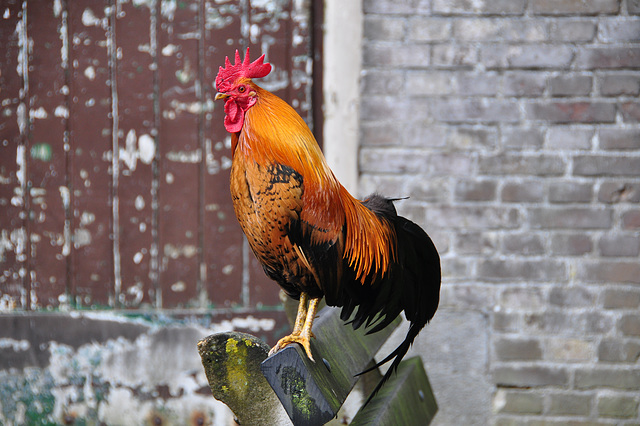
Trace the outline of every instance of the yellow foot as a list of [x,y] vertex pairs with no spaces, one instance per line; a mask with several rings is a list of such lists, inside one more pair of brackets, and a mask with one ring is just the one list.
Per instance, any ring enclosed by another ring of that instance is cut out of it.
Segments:
[[274,347],[270,350],[269,355],[270,356],[276,353],[280,350],[293,343],[297,343],[301,345],[305,351],[306,355],[311,361],[315,362],[310,349],[310,338],[304,336],[300,334],[291,334],[280,339]]

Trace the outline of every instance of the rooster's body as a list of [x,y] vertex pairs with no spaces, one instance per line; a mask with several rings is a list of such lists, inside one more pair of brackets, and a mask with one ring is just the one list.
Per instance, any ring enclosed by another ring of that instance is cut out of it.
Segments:
[[374,194],[363,202],[354,199],[337,180],[329,168],[310,130],[295,110],[275,95],[255,85],[250,78],[266,76],[272,67],[261,58],[250,64],[248,51],[242,63],[237,52],[235,66],[226,61],[226,68],[221,67],[216,82],[219,93],[215,99],[225,98],[225,126],[232,135],[231,191],[235,212],[252,249],[268,276],[277,282],[290,297],[301,300],[293,333],[279,341],[273,352],[295,341],[302,344],[311,359],[309,340],[317,302],[324,296],[328,305],[342,307],[341,317],[345,320],[351,318],[354,329],[366,324],[374,332],[384,328],[403,311],[411,324],[408,334],[404,341],[383,363],[396,357],[379,388],[397,366],[418,333],[434,315],[439,300],[440,274],[439,256],[431,240],[419,226],[396,214],[392,200]]

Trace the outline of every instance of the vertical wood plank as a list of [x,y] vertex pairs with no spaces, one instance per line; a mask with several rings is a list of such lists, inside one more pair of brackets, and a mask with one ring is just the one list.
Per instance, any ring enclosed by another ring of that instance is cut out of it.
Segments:
[[161,8],[160,25],[158,37],[159,64],[161,70],[159,83],[160,87],[159,99],[161,115],[160,120],[159,147],[160,165],[158,198],[159,202],[158,221],[159,256],[160,260],[159,285],[163,308],[193,306],[201,293],[199,255],[199,169],[202,155],[199,137],[200,130],[201,94],[199,67],[199,21],[200,3],[196,1],[163,0]]
[[154,107],[154,94],[155,43],[154,37],[155,11],[154,4],[119,1],[115,13],[115,42],[117,58],[118,156],[119,161],[118,198],[120,259],[122,283],[117,305],[128,307],[138,307],[143,304],[150,305],[155,299],[155,290],[151,275],[151,258],[153,250],[152,221],[154,166],[156,147],[155,136],[157,132]]
[[64,27],[62,9],[52,3],[42,4],[27,2],[27,33],[31,47],[28,60],[29,66],[29,146],[27,154],[28,183],[31,200],[28,216],[29,223],[30,257],[29,271],[31,307],[35,309],[56,307],[61,302],[66,303],[67,259],[69,253],[65,232],[65,223],[68,211],[66,176],[66,154],[65,147],[67,110],[65,71],[66,63],[62,49],[63,45],[60,31],[67,31]]
[[203,237],[204,261],[206,265],[206,286],[209,299],[214,306],[237,306],[243,304],[243,235],[234,213],[229,188],[229,180],[232,155],[230,137],[223,124],[224,114],[224,104],[220,101],[214,102],[215,92],[215,78],[226,56],[233,58],[236,46],[240,49],[244,42],[241,30],[242,15],[243,11],[238,0],[222,4],[205,1],[204,38],[204,81],[203,88],[206,105],[210,105],[205,114],[204,153],[203,159],[204,185],[203,191],[204,203],[204,222]]
[[75,306],[115,306],[114,269],[112,235],[112,159],[114,154],[112,148],[112,105],[110,61],[108,45],[109,18],[106,13],[110,11],[102,0],[88,0],[82,2],[68,1],[70,84],[69,133],[71,165],[69,169],[71,189],[70,193],[72,209],[72,246],[71,291]]
[[24,205],[25,159],[25,149],[21,134],[26,131],[26,105],[22,102],[21,95],[23,80],[21,63],[25,58],[21,56],[22,42],[19,36],[26,34],[22,18],[22,1],[7,0],[0,9],[0,39],[3,45],[3,52],[0,58],[0,111],[2,119],[0,121],[0,207],[4,213],[0,217],[0,267],[2,271],[0,277],[0,309],[26,308],[27,301],[24,284],[26,276],[27,240]]

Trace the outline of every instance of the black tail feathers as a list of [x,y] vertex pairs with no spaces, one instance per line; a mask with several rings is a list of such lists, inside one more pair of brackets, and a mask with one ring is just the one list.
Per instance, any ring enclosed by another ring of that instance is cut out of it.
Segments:
[[438,253],[431,239],[422,228],[413,222],[397,214],[392,200],[374,194],[364,202],[366,206],[394,226],[397,240],[396,261],[387,275],[377,283],[374,283],[371,290],[376,296],[367,299],[365,306],[358,306],[358,314],[363,307],[367,315],[363,318],[356,315],[353,326],[365,324],[374,327],[369,331],[374,332],[391,322],[403,310],[410,325],[407,335],[401,344],[383,360],[360,374],[370,371],[392,360],[392,364],[365,403],[368,404],[396,370],[422,328],[432,319],[438,306],[441,279],[440,260]]

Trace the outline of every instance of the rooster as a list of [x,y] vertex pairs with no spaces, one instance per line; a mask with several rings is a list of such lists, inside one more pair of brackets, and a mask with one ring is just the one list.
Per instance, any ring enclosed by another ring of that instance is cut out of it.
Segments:
[[300,343],[311,360],[310,340],[319,300],[324,297],[328,305],[341,307],[341,318],[356,329],[364,325],[370,334],[388,326],[403,310],[410,326],[404,341],[388,356],[368,371],[394,359],[373,393],[372,397],[396,369],[417,335],[433,316],[438,306],[441,276],[439,255],[430,237],[415,223],[397,214],[392,199],[375,194],[361,202],[349,194],[332,173],[310,129],[292,107],[275,95],[255,84],[251,79],[264,77],[271,72],[271,65],[264,62],[264,55],[250,63],[248,47],[243,61],[236,49],[234,65],[227,57],[216,78],[216,100],[224,99],[224,126],[231,135],[233,157],[230,178],[230,187],[235,213],[252,249],[268,276],[279,284],[289,297],[300,301],[292,333],[278,341],[270,351],[270,355],[292,343]]

